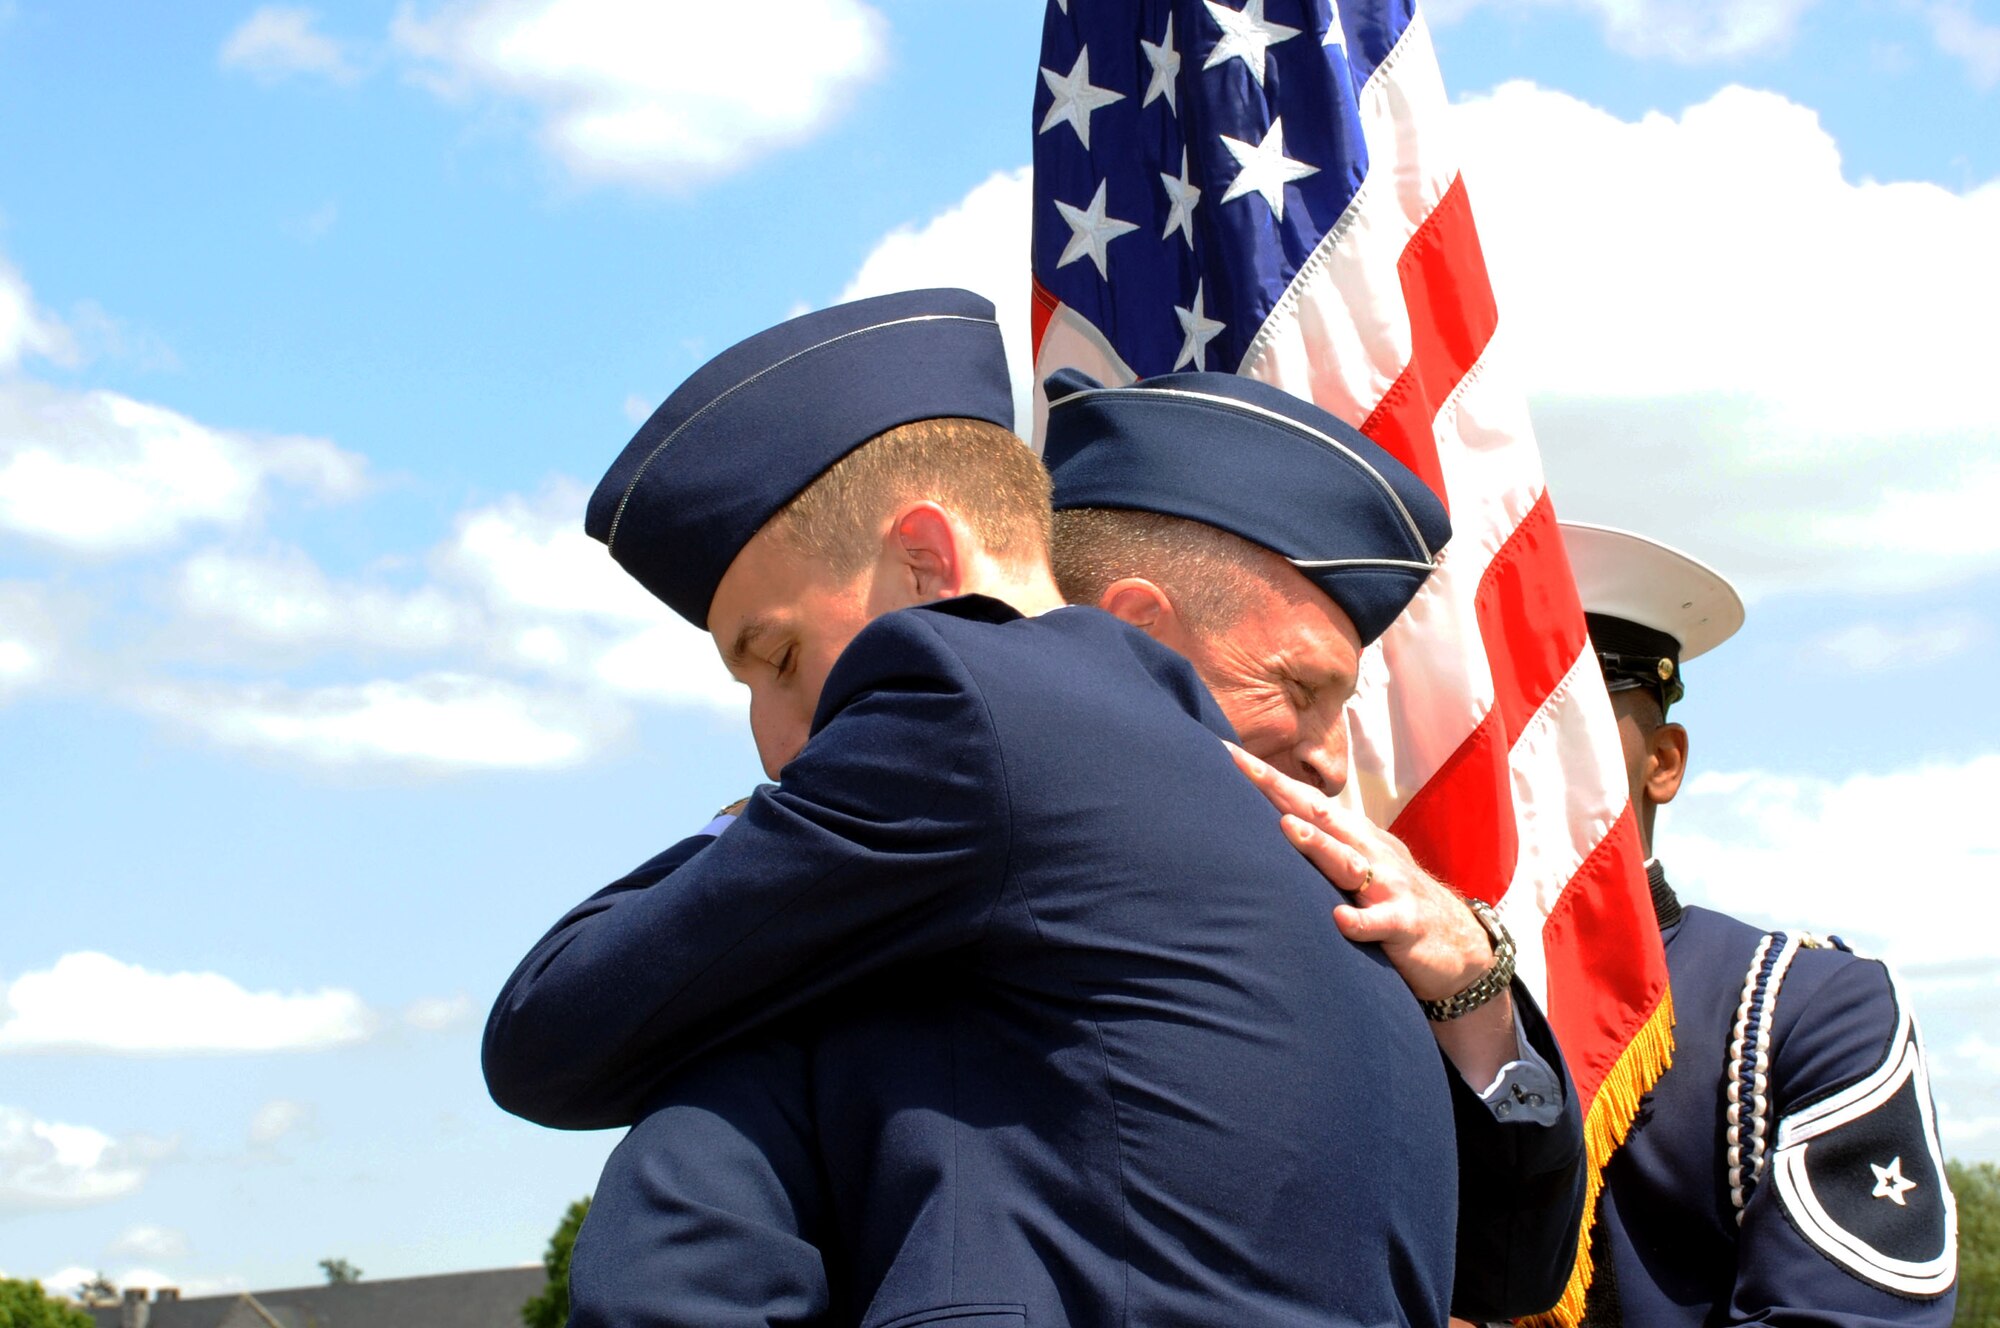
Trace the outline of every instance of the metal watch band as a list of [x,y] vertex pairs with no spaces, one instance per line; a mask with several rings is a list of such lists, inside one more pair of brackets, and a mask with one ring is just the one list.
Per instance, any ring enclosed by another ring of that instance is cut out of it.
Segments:
[[1482,1006],[1509,987],[1515,975],[1516,948],[1509,933],[1493,908],[1482,900],[1467,898],[1463,901],[1487,932],[1493,943],[1494,961],[1487,970],[1461,991],[1443,1000],[1419,1000],[1420,1007],[1431,1022],[1447,1022],[1461,1017]]

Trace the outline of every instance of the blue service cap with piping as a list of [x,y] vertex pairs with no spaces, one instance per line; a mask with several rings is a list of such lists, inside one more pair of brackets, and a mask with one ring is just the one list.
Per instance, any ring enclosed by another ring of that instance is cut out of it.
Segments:
[[1013,399],[994,305],[967,290],[931,289],[874,297],[802,315],[741,341],[694,372],[645,422],[605,474],[587,504],[585,527],[628,573],[679,614],[704,630],[714,592],[736,555],[766,522],[830,466],[865,441],[899,425],[930,418],[967,417],[1013,428]]
[[1048,417],[1044,456],[1053,480],[1055,509],[1104,508],[1144,510],[1213,525],[1279,554],[1325,592],[1353,621],[1365,645],[1379,637],[1417,594],[1451,533],[1444,505],[1420,478],[1360,432],[1318,407],[1260,381],[1223,373],[1173,373],[1110,389],[1077,371],[1064,369],[1047,379]]

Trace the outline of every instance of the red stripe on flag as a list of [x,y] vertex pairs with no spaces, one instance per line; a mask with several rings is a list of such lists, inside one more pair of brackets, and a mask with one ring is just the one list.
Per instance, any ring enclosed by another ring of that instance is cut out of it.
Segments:
[[1584,651],[1586,636],[1582,610],[1551,501],[1545,490],[1531,511],[1513,531],[1483,574],[1476,601],[1481,637],[1494,682],[1494,704],[1509,749]]
[[1399,275],[1411,323],[1412,353],[1409,362],[1361,427],[1363,432],[1389,450],[1427,482],[1440,498],[1448,501],[1432,429],[1439,409],[1481,354],[1497,326],[1497,312],[1463,180],[1459,176],[1413,236],[1398,260]]
[[1447,761],[1411,798],[1391,827],[1427,869],[1463,893],[1496,903],[1512,881],[1518,847],[1509,754],[1525,727],[1570,670],[1584,647],[1584,623],[1552,506],[1545,492],[1483,571],[1474,606],[1495,692],[1493,707]]
[[1497,711],[1491,711],[1401,810],[1390,829],[1426,869],[1460,893],[1497,904],[1510,883],[1519,846],[1509,770],[1509,743],[1501,729]]
[[1038,356],[1047,328],[1060,301],[1049,292],[1038,279],[1031,277],[1031,361]]
[[1667,984],[1665,957],[1659,945],[1659,930],[1649,893],[1631,888],[1632,881],[1643,877],[1642,850],[1630,807],[1568,883],[1542,926],[1549,984],[1546,1011],[1583,1100],[1592,1101],[1642,1019],[1657,1007]]

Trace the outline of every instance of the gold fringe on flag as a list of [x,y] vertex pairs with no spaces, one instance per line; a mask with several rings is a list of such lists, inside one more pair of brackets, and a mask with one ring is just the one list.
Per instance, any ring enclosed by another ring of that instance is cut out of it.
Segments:
[[1604,1182],[1604,1168],[1629,1133],[1642,1098],[1672,1063],[1675,1018],[1670,988],[1663,986],[1660,1002],[1623,1051],[1598,1090],[1584,1121],[1587,1166],[1586,1197],[1576,1260],[1560,1300],[1549,1312],[1519,1321],[1528,1328],[1577,1328],[1583,1318],[1586,1295],[1594,1273],[1590,1236]]

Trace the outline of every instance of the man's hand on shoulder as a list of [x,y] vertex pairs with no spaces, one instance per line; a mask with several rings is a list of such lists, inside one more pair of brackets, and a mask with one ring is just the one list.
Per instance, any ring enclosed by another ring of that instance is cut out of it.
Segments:
[[1338,927],[1351,940],[1377,943],[1419,1000],[1443,1000],[1466,988],[1490,967],[1494,958],[1491,938],[1459,897],[1421,867],[1400,840],[1310,786],[1289,777],[1230,743],[1236,763],[1282,814],[1285,834],[1331,883],[1355,898],[1333,910]]
[[[1460,897],[1422,868],[1399,839],[1312,787],[1286,775],[1233,744],[1226,744],[1240,768],[1280,812],[1288,840],[1335,886],[1353,896],[1332,910],[1337,927],[1351,941],[1376,943],[1418,1000],[1445,1000],[1470,986],[1495,963],[1492,938]],[[1460,1019],[1431,1025],[1446,1055],[1476,1089],[1489,1084],[1518,1053],[1510,992],[1503,993]]]

